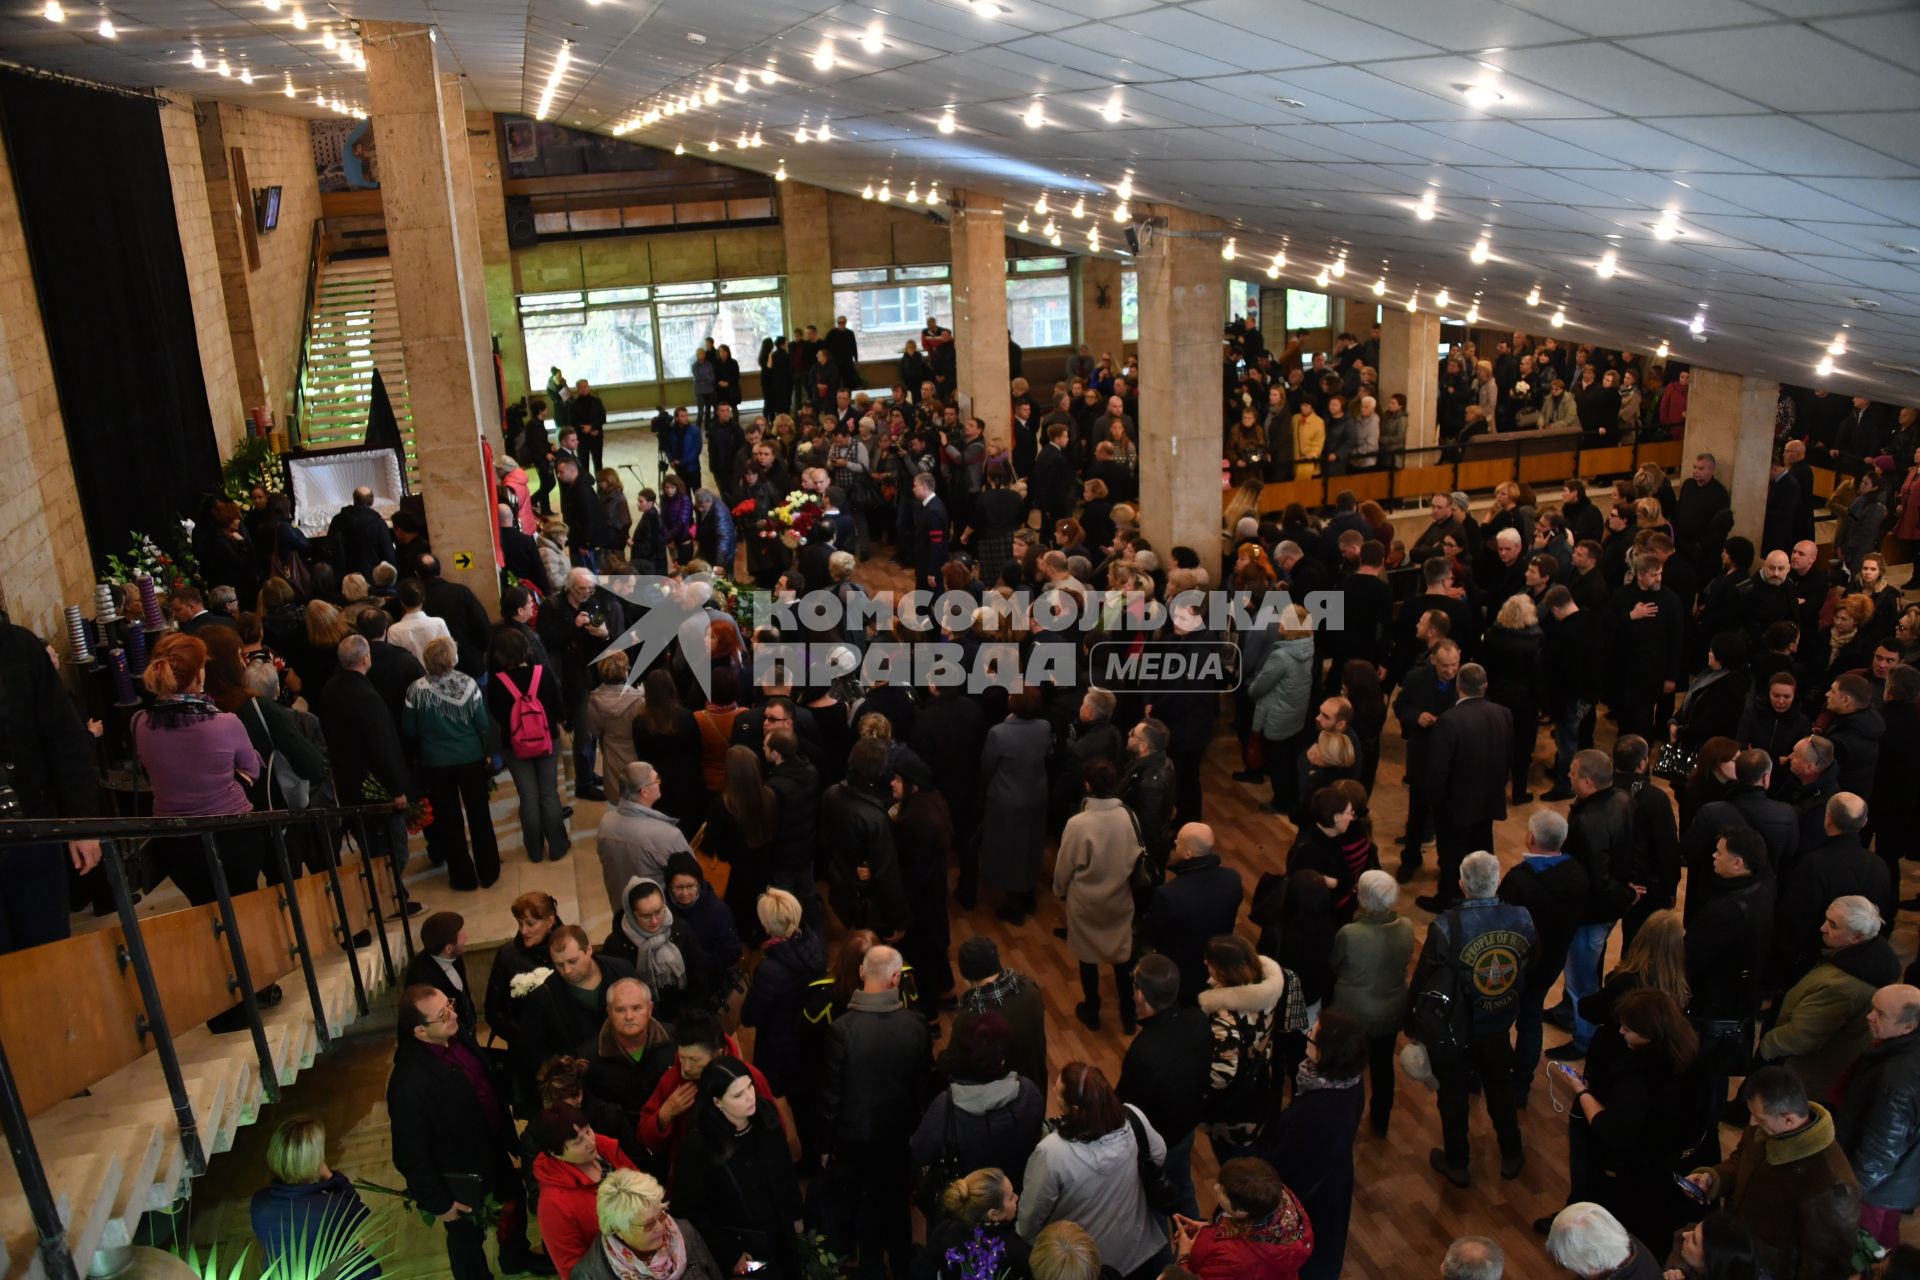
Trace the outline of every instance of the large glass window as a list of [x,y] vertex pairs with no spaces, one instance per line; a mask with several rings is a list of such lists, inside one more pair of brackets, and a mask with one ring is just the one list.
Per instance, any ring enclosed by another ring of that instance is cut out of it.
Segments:
[[1122,271],[1121,282],[1122,336],[1125,341],[1139,341],[1139,279],[1137,270],[1128,269]]
[[1072,307],[1070,278],[1064,274],[1032,278],[1011,279],[1007,283],[1007,307],[1008,325],[1014,341],[1024,348],[1072,345]]
[[694,352],[710,337],[728,347],[745,368],[755,364],[761,339],[783,332],[784,315],[778,277],[523,295],[518,299],[530,369],[558,366],[572,379],[585,378],[598,385],[646,383],[689,376]]
[[862,356],[869,360],[897,354],[908,340],[916,340],[930,318],[938,318],[947,329],[952,323],[950,268],[945,264],[918,266],[840,270],[832,273],[835,314],[848,316],[848,327],[869,343]]

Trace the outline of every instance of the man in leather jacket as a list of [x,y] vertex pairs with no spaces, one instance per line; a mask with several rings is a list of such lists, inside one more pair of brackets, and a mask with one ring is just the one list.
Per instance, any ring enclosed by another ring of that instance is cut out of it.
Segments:
[[1612,759],[1604,752],[1590,749],[1574,754],[1569,777],[1576,796],[1568,814],[1569,828],[1566,852],[1584,866],[1588,877],[1586,905],[1566,959],[1564,1004],[1548,1014],[1551,1022],[1572,1029],[1573,1041],[1550,1052],[1554,1057],[1583,1057],[1596,1029],[1577,1015],[1578,1001],[1599,990],[1607,940],[1615,924],[1637,897],[1627,878],[1632,874],[1633,842],[1631,800],[1613,785]]
[[1169,731],[1161,721],[1148,717],[1138,722],[1129,732],[1126,739],[1127,763],[1118,784],[1117,794],[1139,822],[1142,840],[1157,873],[1163,872],[1173,843],[1172,812],[1176,773],[1166,754]]
[[886,941],[898,941],[909,923],[910,914],[887,805],[886,743],[869,738],[858,741],[850,754],[846,781],[830,786],[821,798],[819,826],[822,849],[829,851],[829,903],[848,929],[869,928]]
[[1860,1182],[1860,1226],[1890,1248],[1899,1242],[1899,1218],[1920,1205],[1920,988],[1898,983],[1876,991],[1866,1021],[1874,1042],[1856,1062],[1835,1115],[1836,1139]]

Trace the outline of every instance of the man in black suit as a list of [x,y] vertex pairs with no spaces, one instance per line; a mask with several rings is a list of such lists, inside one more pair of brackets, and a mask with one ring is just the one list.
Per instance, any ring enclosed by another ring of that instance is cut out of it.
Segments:
[[420,925],[420,948],[406,970],[405,987],[427,986],[438,990],[450,1000],[463,1027],[477,1026],[476,1009],[463,957],[467,941],[464,929],[464,918],[457,912],[441,911],[428,916]]
[[384,610],[365,610],[355,621],[356,632],[366,639],[369,645],[370,665],[367,676],[384,702],[396,727],[401,723],[406,691],[415,681],[425,677],[425,670],[419,659],[410,651],[385,639],[391,624],[391,617]]
[[366,804],[372,796],[368,784],[391,797],[396,816],[384,822],[371,818],[365,826],[372,853],[392,856],[396,875],[404,869],[408,857],[404,829],[397,814],[405,808],[411,784],[397,722],[388,711],[387,704],[369,678],[371,654],[368,640],[356,633],[339,642],[337,671],[322,689],[317,710],[324,733],[340,802],[349,805]]
[[440,563],[435,556],[430,554],[419,557],[418,572],[424,588],[423,612],[443,621],[457,645],[457,669],[479,681],[487,671],[487,657],[491,627],[485,610],[473,591],[463,584],[442,577]]
[[1634,580],[1617,589],[1609,602],[1604,626],[1609,642],[1609,675],[1613,684],[1612,709],[1620,732],[1648,736],[1652,731],[1656,705],[1664,695],[1671,695],[1682,676],[1685,610],[1677,595],[1663,587],[1663,562],[1653,554],[1640,554],[1633,561]]
[[1065,451],[1071,431],[1065,424],[1055,423],[1046,429],[1046,442],[1035,459],[1028,498],[1042,513],[1043,529],[1051,530],[1057,521],[1072,514],[1079,487],[1077,474]]
[[1843,896],[1856,895],[1870,900],[1888,921],[1898,906],[1894,880],[1886,861],[1863,847],[1861,835],[1868,818],[1867,803],[1858,796],[1843,790],[1826,802],[1821,844],[1801,852],[1789,874],[1783,875],[1772,940],[1773,961],[1768,970],[1769,988],[1781,992],[1803,977],[1820,959],[1823,943],[1820,926],[1826,905]]
[[577,382],[574,396],[570,402],[571,415],[570,422],[579,432],[582,459],[587,465],[591,474],[597,475],[602,466],[605,440],[604,436],[607,414],[602,400],[592,393],[588,380],[582,379]]
[[1473,610],[1450,584],[1452,570],[1449,562],[1443,557],[1436,556],[1424,562],[1422,572],[1425,585],[1423,593],[1406,602],[1401,608],[1399,633],[1396,639],[1394,673],[1396,679],[1404,676],[1425,652],[1425,646],[1415,634],[1420,619],[1431,609],[1445,613],[1450,623],[1447,635],[1465,654],[1473,651],[1479,635],[1479,619]]
[[1517,1105],[1526,1099],[1540,1058],[1543,1041],[1544,1001],[1563,971],[1569,950],[1587,905],[1589,883],[1584,865],[1565,851],[1570,824],[1555,810],[1541,806],[1530,813],[1523,859],[1500,880],[1499,901],[1526,908],[1539,935],[1539,946],[1528,969],[1528,978],[1517,1017],[1513,1079]]
[[1408,789],[1408,820],[1400,842],[1404,848],[1396,878],[1402,885],[1410,882],[1419,870],[1432,809],[1432,794],[1428,779],[1429,747],[1437,720],[1457,701],[1457,678],[1460,666],[1459,646],[1443,636],[1432,648],[1430,654],[1407,673],[1393,707],[1406,743],[1406,777]]
[[1207,987],[1208,974],[1203,953],[1210,939],[1232,932],[1246,890],[1238,870],[1222,864],[1212,827],[1192,822],[1180,829],[1168,860],[1169,880],[1154,890],[1143,923],[1143,937],[1154,950],[1173,959],[1179,970],[1179,1001],[1184,1005],[1196,1005],[1200,992]]
[[342,508],[330,523],[328,534],[332,547],[332,559],[341,578],[354,573],[370,576],[374,567],[381,562],[397,563],[394,539],[386,523],[373,508],[374,495],[370,488],[364,486],[354,489],[351,505]]
[[1209,1016],[1180,999],[1182,984],[1179,966],[1164,954],[1151,953],[1141,958],[1134,972],[1134,994],[1139,1030],[1125,1053],[1115,1091],[1121,1101],[1139,1108],[1167,1144],[1163,1168],[1183,1202],[1175,1208],[1192,1216],[1195,1206],[1190,1150],[1208,1098],[1211,1037]]
[[946,506],[935,492],[935,482],[932,474],[920,473],[913,480],[914,507],[912,513],[912,522],[915,574],[915,586],[937,592],[941,589],[940,573],[948,554],[949,521]]
[[223,612],[209,611],[199,590],[190,586],[180,586],[172,591],[169,602],[169,608],[174,620],[183,633],[194,634],[210,626],[236,626],[235,620]]
[[445,994],[431,985],[408,986],[400,998],[397,1049],[387,1092],[393,1163],[402,1176],[410,1199],[446,1226],[448,1256],[452,1280],[492,1280],[479,1214],[490,1194],[500,1203],[497,1231],[502,1271],[552,1276],[555,1267],[527,1241],[523,1185],[513,1163],[514,1129],[508,1109],[509,1082],[498,1075]]
[[613,982],[637,976],[632,964],[615,956],[600,953],[577,924],[558,925],[548,937],[548,949],[553,971],[543,983],[515,1001],[516,1037],[511,1046],[515,1066],[523,1085],[530,1089],[541,1065],[554,1054],[570,1054],[597,1035],[606,1017],[606,1004]]
[[846,316],[838,316],[835,325],[825,336],[824,344],[840,374],[842,385],[850,389],[863,386],[858,366],[859,357],[858,338],[848,325]]
[[1514,725],[1511,710],[1486,700],[1487,676],[1484,668],[1471,662],[1460,667],[1457,679],[1458,701],[1435,722],[1426,775],[1436,808],[1439,879],[1436,894],[1415,899],[1418,906],[1437,914],[1460,902],[1460,863],[1468,853],[1493,849],[1493,823],[1506,816],[1507,801],[1506,784]]
[[1712,868],[1714,851],[1728,828],[1748,828],[1761,835],[1768,869],[1776,869],[1791,861],[1798,849],[1799,823],[1792,807],[1767,796],[1773,762],[1766,752],[1757,748],[1743,751],[1733,759],[1735,788],[1724,798],[1704,804],[1694,815],[1683,835],[1682,852],[1687,874],[1684,919],[1689,928],[1718,890]]

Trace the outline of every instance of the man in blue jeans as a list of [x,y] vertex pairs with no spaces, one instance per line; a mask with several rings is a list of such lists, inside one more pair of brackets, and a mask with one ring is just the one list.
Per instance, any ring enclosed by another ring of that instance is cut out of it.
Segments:
[[1516,1106],[1523,1106],[1541,1056],[1545,998],[1563,970],[1570,945],[1587,907],[1588,881],[1584,867],[1564,852],[1568,831],[1568,821],[1555,810],[1537,807],[1529,816],[1527,841],[1522,861],[1502,878],[1498,893],[1499,901],[1527,909],[1540,939],[1517,1012],[1513,1075]]
[[1596,1027],[1579,1016],[1578,1003],[1599,989],[1607,938],[1636,895],[1630,883],[1634,854],[1630,797],[1613,786],[1612,759],[1602,750],[1583,750],[1574,755],[1569,775],[1575,798],[1568,815],[1569,833],[1565,851],[1585,868],[1588,880],[1586,907],[1568,950],[1565,973],[1565,1001],[1547,1016],[1549,1021],[1572,1030],[1572,1041],[1547,1052],[1547,1057],[1562,1060],[1584,1058]]
[[1560,801],[1574,798],[1568,775],[1574,755],[1592,741],[1593,720],[1604,664],[1604,653],[1599,614],[1580,610],[1567,586],[1554,585],[1542,597],[1542,609],[1554,618],[1554,625],[1548,629],[1545,644],[1546,684],[1556,750],[1552,771],[1552,787],[1543,797],[1546,801]]

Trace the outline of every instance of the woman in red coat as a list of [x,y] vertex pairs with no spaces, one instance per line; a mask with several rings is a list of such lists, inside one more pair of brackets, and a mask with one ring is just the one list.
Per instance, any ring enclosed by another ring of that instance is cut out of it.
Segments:
[[584,1113],[567,1103],[555,1103],[536,1116],[530,1128],[541,1148],[532,1168],[539,1191],[538,1218],[541,1240],[560,1277],[570,1276],[574,1267],[594,1246],[601,1233],[595,1204],[600,1182],[613,1169],[635,1170],[636,1166],[620,1149],[617,1139],[596,1134]]
[[1313,1253],[1313,1232],[1302,1205],[1269,1163],[1256,1157],[1230,1159],[1221,1167],[1216,1189],[1222,1203],[1210,1225],[1177,1214],[1176,1259],[1202,1280],[1297,1280],[1300,1268]]

